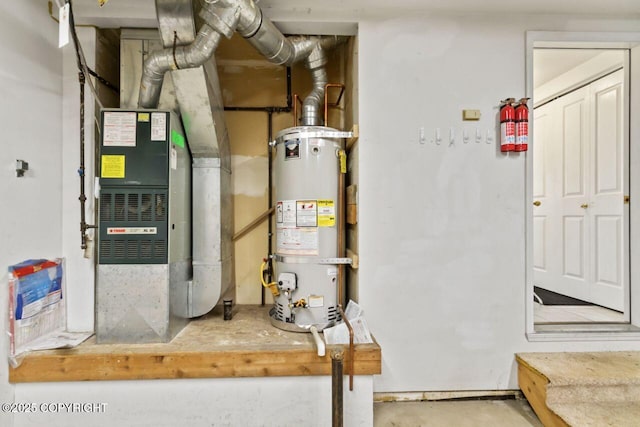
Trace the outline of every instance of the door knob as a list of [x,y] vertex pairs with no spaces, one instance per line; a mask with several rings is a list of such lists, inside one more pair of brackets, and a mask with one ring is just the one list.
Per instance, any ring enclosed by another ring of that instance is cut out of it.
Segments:
[[585,203],[580,206],[580,207],[584,209],[586,209],[590,206],[586,203]]
[[540,206],[541,204],[542,203],[538,200],[537,200],[533,202],[533,205],[536,206]]

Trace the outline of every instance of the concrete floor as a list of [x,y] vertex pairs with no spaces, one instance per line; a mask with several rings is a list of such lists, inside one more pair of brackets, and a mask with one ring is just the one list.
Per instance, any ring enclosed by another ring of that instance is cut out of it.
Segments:
[[385,426],[404,427],[430,426],[444,427],[448,426],[463,427],[527,427],[532,426],[539,427],[543,426],[525,399],[517,400],[475,400],[424,402],[386,402],[374,404],[374,426],[381,427]]

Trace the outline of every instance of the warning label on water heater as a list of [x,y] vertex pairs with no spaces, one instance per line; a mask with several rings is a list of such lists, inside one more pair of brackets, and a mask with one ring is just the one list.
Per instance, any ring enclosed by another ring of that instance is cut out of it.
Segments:
[[335,212],[335,206],[333,200],[317,200],[318,226],[323,227],[331,227],[335,226],[336,217]]
[[317,204],[316,200],[298,200],[296,203],[296,226],[301,227],[317,227],[318,212],[317,211]]
[[277,247],[277,252],[281,254],[298,255],[318,255],[319,251],[318,236],[318,229],[316,228],[281,227],[277,229],[276,237]]
[[276,240],[277,252],[281,254],[296,255],[318,255],[319,251],[318,228],[318,209],[316,200],[285,200],[276,202],[276,229],[277,227]]

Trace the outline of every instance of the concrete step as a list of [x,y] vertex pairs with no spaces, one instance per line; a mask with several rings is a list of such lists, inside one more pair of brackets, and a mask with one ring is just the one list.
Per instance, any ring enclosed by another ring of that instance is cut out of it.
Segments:
[[523,353],[517,354],[519,382],[520,387],[538,416],[545,426],[637,426],[640,422],[640,352],[586,352],[582,353]]

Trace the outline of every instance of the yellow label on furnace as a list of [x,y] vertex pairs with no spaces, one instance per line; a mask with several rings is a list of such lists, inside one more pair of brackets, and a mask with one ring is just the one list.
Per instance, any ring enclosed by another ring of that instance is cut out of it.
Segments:
[[125,155],[101,155],[101,178],[125,178]]
[[331,227],[335,226],[336,217],[335,212],[335,205],[333,200],[317,200],[318,224],[319,227]]
[[138,122],[149,122],[150,118],[150,117],[149,113],[138,113],[137,119],[138,117]]

